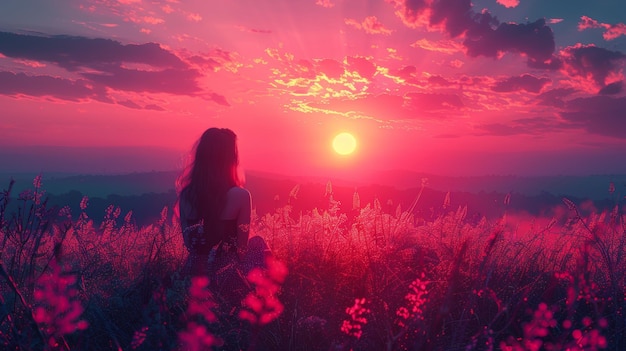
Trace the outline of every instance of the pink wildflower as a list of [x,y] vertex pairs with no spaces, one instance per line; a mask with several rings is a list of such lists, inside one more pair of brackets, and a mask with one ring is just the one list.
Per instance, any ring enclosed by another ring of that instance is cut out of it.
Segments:
[[283,263],[271,257],[267,259],[267,269],[254,268],[248,275],[247,279],[255,286],[255,290],[249,293],[243,300],[243,304],[246,309],[242,309],[239,314],[240,319],[249,321],[251,324],[264,325],[276,319],[283,311],[284,307],[277,297],[281,286],[287,274],[287,268]]
[[367,322],[367,316],[371,311],[364,307],[367,302],[366,298],[356,298],[353,306],[347,308],[346,311],[349,317],[349,319],[344,320],[341,327],[341,331],[346,334],[350,336],[354,337],[358,339],[362,336],[362,328]]

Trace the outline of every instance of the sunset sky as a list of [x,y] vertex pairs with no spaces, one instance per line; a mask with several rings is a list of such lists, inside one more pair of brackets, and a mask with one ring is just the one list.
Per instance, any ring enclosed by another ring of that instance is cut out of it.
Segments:
[[[239,136],[241,163],[245,169],[296,175],[359,175],[374,171],[401,169],[449,175],[518,174],[593,174],[626,173],[626,3],[622,0],[376,0],[231,0],[227,1],[139,0],[11,0],[0,3],[0,171],[76,171],[88,173],[176,169],[196,138],[209,126],[232,128]],[[359,142],[355,153],[343,156],[333,153],[332,138],[340,132],[351,132]]]

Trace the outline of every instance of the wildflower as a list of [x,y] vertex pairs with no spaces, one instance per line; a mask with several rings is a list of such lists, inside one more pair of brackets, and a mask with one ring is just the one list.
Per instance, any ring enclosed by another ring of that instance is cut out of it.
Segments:
[[443,205],[443,209],[447,209],[450,205],[450,192],[448,191],[444,199]]
[[396,323],[401,327],[405,327],[411,320],[423,320],[423,306],[427,300],[425,296],[427,293],[427,282],[423,281],[425,276],[423,272],[420,278],[415,279],[409,286],[410,292],[404,297],[408,305],[399,307],[396,311],[396,315],[398,319]]
[[185,330],[181,331],[178,335],[183,350],[190,351],[199,351],[216,346],[220,346],[223,344],[221,340],[209,332],[205,326],[194,322],[190,322]]
[[326,197],[333,194],[332,184],[330,181],[328,182],[327,183],[324,197]]
[[83,196],[83,197],[80,203],[80,208],[83,212],[87,207],[88,205],[88,200],[89,200],[88,196]]
[[59,210],[58,215],[61,217],[65,217],[69,219],[71,219],[71,210],[69,206],[64,206]]
[[290,192],[289,197],[290,201],[292,199],[297,199],[297,196],[300,189],[300,184],[296,184],[298,185],[294,186]]
[[141,328],[141,329],[134,332],[133,337],[131,343],[131,347],[133,350],[139,348],[147,338],[147,331],[150,329],[146,326],[145,326]]
[[23,191],[18,195],[18,200],[26,201],[33,200],[34,198],[34,196],[32,190],[28,189],[27,189]]
[[570,210],[575,211],[576,209],[576,205],[570,200],[564,197],[562,200],[568,208]]
[[363,335],[362,327],[367,324],[367,316],[371,311],[364,307],[367,302],[366,298],[356,298],[353,306],[347,308],[345,313],[349,315],[349,319],[344,320],[341,327],[341,331],[346,334],[350,336],[354,337],[358,339]]
[[[190,301],[186,312],[191,316],[202,316],[206,322],[216,322],[217,318],[211,309],[218,305],[214,301],[211,294],[208,289],[209,279],[203,276],[193,277],[189,291],[190,295]],[[207,330],[206,326],[197,321],[191,320],[187,324],[185,329],[178,333],[179,340],[183,350],[196,351],[204,350],[216,346],[221,346],[224,342],[212,334]]]
[[[502,341],[499,347],[503,350],[538,350],[542,349],[544,343],[543,339],[549,335],[551,329],[557,326],[553,311],[544,303],[540,303],[537,309],[533,313],[533,318],[530,322],[523,324],[523,331],[524,337],[520,341],[510,338],[506,341]],[[546,344],[546,346],[551,346],[553,345]]]
[[197,277],[193,277],[191,286],[189,290],[190,296],[190,300],[187,312],[191,315],[201,315],[209,322],[213,322],[217,320],[216,315],[212,312],[212,308],[216,307],[217,305],[213,300],[212,296],[208,289],[209,283],[209,279],[204,276],[199,276]]
[[77,299],[78,290],[74,286],[76,279],[73,275],[63,274],[60,266],[53,260],[50,265],[52,271],[43,275],[38,279],[34,294],[34,310],[33,315],[35,320],[45,335],[49,337],[48,343],[51,348],[57,348],[62,337],[78,330],[83,330],[88,327],[88,323],[80,318],[83,311],[83,307]]
[[283,263],[271,257],[267,259],[267,267],[265,270],[258,268],[253,269],[247,276],[248,281],[255,286],[255,290],[250,293],[244,298],[243,303],[245,308],[240,311],[239,318],[247,321],[252,324],[263,325],[272,321],[278,317],[282,312],[284,307],[276,296],[287,274],[287,268]]
[[159,227],[160,226],[164,225],[167,220],[168,209],[167,205],[166,207],[165,205],[160,214],[160,218],[158,222]]
[[41,188],[42,184],[41,181],[42,177],[41,173],[34,178],[33,183],[34,188],[37,189]]
[[357,210],[360,209],[361,206],[360,199],[358,192],[357,193],[356,189],[353,195],[353,209]]
[[133,212],[131,209],[125,216],[124,218],[124,222],[127,224],[129,224],[130,223]]

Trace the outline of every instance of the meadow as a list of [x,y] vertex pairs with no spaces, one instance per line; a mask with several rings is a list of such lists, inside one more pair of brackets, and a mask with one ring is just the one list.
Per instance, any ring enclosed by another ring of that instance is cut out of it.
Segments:
[[[409,207],[377,201],[362,203],[356,191],[348,211],[333,198],[332,183],[326,186],[324,206],[296,212],[293,205],[298,199],[298,186],[291,191],[287,205],[253,216],[251,232],[266,239],[275,254],[265,270],[254,270],[244,279],[249,291],[238,303],[211,287],[208,279],[191,279],[180,272],[187,255],[173,209],[165,207],[154,224],[138,227],[132,216],[112,203],[96,222],[86,214],[90,199],[84,197],[76,214],[68,207],[48,207],[41,177],[36,177],[31,188],[14,195],[11,183],[0,196],[0,347],[7,350],[512,350],[623,350],[626,346],[624,309],[626,305],[626,215],[612,188],[616,205],[609,211],[594,212],[565,198],[553,218],[527,218],[522,225],[507,211],[511,198],[502,198],[502,216],[498,219],[468,219],[466,206],[452,207],[448,196],[441,199],[437,216],[422,218],[415,214],[421,191]],[[17,205],[15,211],[6,211],[10,204]]]

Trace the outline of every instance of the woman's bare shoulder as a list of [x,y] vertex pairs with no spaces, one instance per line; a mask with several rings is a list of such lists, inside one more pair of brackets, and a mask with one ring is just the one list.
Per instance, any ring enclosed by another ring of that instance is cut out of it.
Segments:
[[240,187],[235,186],[235,187],[230,188],[227,193],[227,197],[234,200],[241,201],[249,201],[251,197],[250,193],[247,189]]

